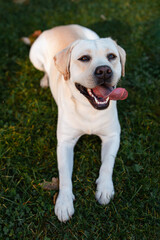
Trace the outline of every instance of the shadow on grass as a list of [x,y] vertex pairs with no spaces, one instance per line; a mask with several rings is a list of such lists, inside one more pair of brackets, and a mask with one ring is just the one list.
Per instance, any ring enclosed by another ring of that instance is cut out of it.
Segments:
[[142,42],[144,49],[144,50],[149,58],[150,63],[155,66],[156,64],[158,68],[159,67],[160,57],[160,18],[157,18],[156,20],[148,22],[145,24],[148,26],[146,31],[144,33],[143,37]]
[[116,19],[112,19],[112,20],[100,22],[95,23],[88,26],[90,28],[99,34],[100,37],[111,37],[115,40],[118,41],[119,44],[123,44],[123,45],[127,44],[128,46],[128,42],[130,42],[131,27],[126,23],[122,22],[121,21]]

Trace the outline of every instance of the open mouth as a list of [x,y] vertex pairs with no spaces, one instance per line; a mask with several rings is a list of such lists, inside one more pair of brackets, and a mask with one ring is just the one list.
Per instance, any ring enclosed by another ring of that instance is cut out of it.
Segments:
[[100,110],[106,109],[109,106],[110,100],[123,100],[127,98],[128,96],[128,92],[123,88],[115,88],[115,86],[109,87],[104,84],[96,86],[95,88],[87,88],[83,86],[78,83],[75,83],[76,88],[80,91],[80,93],[84,95],[89,101],[94,108]]
[[81,93],[87,98],[93,107],[99,110],[102,110],[108,107],[110,102],[109,97],[108,95],[113,91],[114,87],[107,87],[104,85],[96,86],[95,88],[89,89],[91,88],[86,88],[83,86],[77,83],[75,84],[77,88],[80,92]]

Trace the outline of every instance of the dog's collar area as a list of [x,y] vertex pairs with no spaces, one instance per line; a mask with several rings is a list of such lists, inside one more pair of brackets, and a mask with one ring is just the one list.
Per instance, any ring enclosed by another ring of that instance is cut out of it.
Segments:
[[91,88],[87,88],[77,83],[75,85],[76,87],[80,92],[82,94],[86,97],[94,108],[100,110],[106,109],[109,105],[110,101],[109,97],[110,93],[114,90],[114,87],[108,87],[103,84],[95,87],[96,88],[89,89]]

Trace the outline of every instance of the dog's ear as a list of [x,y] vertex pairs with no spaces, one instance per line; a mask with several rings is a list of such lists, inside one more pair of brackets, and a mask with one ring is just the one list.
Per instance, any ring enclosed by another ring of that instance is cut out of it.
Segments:
[[77,43],[79,41],[77,41],[73,43],[66,48],[56,54],[53,59],[54,59],[55,65],[60,73],[62,74],[65,80],[68,80],[70,77],[70,66],[71,54],[72,50]]
[[71,51],[71,47],[68,47],[66,48],[55,55],[53,59],[54,59],[55,65],[60,73],[63,75],[65,80],[68,80],[70,76],[69,66],[70,64]]
[[126,53],[124,49],[118,45],[117,46],[120,57],[121,64],[122,70],[121,76],[122,75],[124,78],[125,74],[125,67],[126,57]]

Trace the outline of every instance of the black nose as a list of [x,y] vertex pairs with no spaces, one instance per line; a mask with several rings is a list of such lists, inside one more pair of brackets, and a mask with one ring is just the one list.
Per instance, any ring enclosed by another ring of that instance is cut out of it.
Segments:
[[112,71],[110,67],[106,65],[102,66],[98,66],[95,70],[95,76],[99,79],[105,79],[103,80],[108,79],[112,76]]

